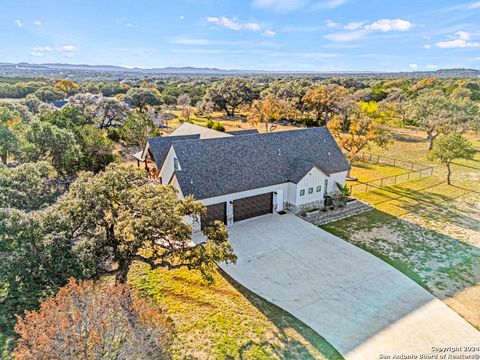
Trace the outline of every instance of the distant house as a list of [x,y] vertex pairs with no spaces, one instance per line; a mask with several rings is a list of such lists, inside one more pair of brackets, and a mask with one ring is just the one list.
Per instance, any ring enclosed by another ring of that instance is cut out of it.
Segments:
[[327,128],[323,127],[272,133],[259,133],[255,131],[220,132],[190,124],[184,124],[170,136],[149,138],[142,154],[137,155],[139,161],[145,162],[145,167],[153,172],[155,179],[163,184],[171,184],[179,193],[180,198],[191,195],[207,206],[207,216],[202,219],[191,219],[195,230],[199,230],[214,220],[219,220],[228,225],[241,220],[286,209],[296,212],[312,206],[320,207],[324,206],[324,197],[336,192],[336,183],[345,184],[346,175],[350,166]]

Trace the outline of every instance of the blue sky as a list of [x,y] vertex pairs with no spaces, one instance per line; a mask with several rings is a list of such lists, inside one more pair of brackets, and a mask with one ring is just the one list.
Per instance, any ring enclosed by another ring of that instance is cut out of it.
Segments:
[[174,1],[120,0],[17,0],[13,1],[1,0],[0,5],[0,62],[31,62],[36,63],[57,62],[149,67],[179,66],[214,67],[226,69],[249,69],[315,71],[404,71],[459,67],[480,68],[480,1],[442,0],[228,0],[178,0]]

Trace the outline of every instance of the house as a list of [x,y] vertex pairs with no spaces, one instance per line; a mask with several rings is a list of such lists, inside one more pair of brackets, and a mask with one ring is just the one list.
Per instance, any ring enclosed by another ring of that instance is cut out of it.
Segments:
[[337,191],[336,183],[344,184],[350,166],[327,128],[323,127],[272,133],[262,133],[247,131],[221,133],[212,138],[214,130],[194,129],[190,130],[199,130],[200,133],[174,133],[170,136],[149,139],[141,156],[147,169],[154,169],[155,179],[163,184],[171,184],[179,193],[180,198],[191,195],[207,207],[207,215],[201,219],[191,219],[194,230],[198,231],[214,220],[219,220],[228,225],[241,220],[286,209],[297,212],[309,207],[324,207],[325,196],[330,196]]

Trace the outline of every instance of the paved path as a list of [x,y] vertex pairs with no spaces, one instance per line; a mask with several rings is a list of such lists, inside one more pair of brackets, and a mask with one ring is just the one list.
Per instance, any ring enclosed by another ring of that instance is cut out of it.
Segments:
[[374,256],[290,214],[282,215],[274,214],[240,222],[229,227],[231,242],[238,257],[237,265],[222,265],[223,269],[237,281],[259,295],[284,309],[308,325],[324,337],[347,359],[364,360],[379,359],[381,354],[411,354],[430,353],[432,346],[480,345],[480,332],[440,301],[401,273]]

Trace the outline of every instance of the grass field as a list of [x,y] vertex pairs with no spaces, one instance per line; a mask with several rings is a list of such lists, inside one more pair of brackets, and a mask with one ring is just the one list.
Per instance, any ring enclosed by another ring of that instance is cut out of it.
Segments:
[[319,335],[289,314],[252,293],[230,279],[227,275],[215,274],[215,282],[211,285],[205,283],[197,272],[191,272],[187,270],[176,270],[170,271],[160,269],[153,271],[137,263],[129,277],[131,284],[145,296],[160,305],[173,320],[176,328],[176,333],[172,351],[175,359],[342,359],[341,355]]
[[[428,160],[428,145],[423,135],[412,129],[394,129],[395,142],[386,149],[371,149],[371,153],[429,164],[435,166],[433,176],[363,193],[356,194],[357,198],[372,205],[375,210],[322,226],[325,229],[381,258],[423,286],[451,307],[480,330],[480,257],[480,190],[478,185],[480,181],[480,153],[473,160],[459,161],[453,168],[453,185],[446,184],[446,169]],[[366,173],[361,167],[358,171],[354,166],[365,182],[376,176],[375,171]],[[383,177],[388,169],[378,168],[378,177]]]
[[352,177],[357,178],[357,182],[365,182],[375,180],[380,178],[398,175],[407,173],[408,170],[386,165],[380,164],[376,164],[362,161],[358,161],[353,163],[351,173],[350,173]]

